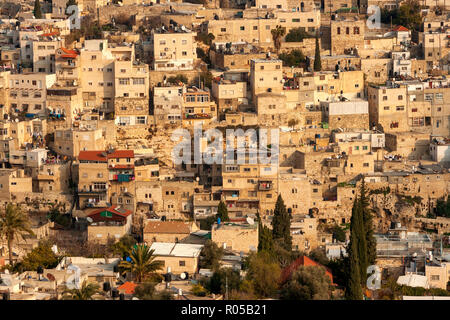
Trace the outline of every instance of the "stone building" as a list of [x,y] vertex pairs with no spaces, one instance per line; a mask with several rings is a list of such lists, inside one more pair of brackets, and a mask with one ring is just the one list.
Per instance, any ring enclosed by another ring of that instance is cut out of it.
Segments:
[[365,21],[359,19],[355,17],[354,18],[333,20],[331,22],[331,55],[347,54],[352,52],[355,53],[360,49],[364,49]]
[[224,222],[220,224],[214,224],[211,231],[211,240],[216,243],[219,247],[236,252],[242,252],[246,254],[252,252],[256,252],[258,248],[258,225],[259,224],[255,223],[251,225],[247,224],[239,224]]
[[197,57],[196,49],[197,47],[195,39],[196,33],[183,26],[172,26],[168,27],[162,26],[161,28],[153,29],[151,35],[151,53],[153,57],[153,70],[159,71],[178,70],[192,70]]
[[352,100],[350,101],[339,101],[333,102],[323,101],[320,103],[322,109],[324,121],[328,123],[330,129],[344,128],[353,129],[369,129],[369,123],[368,102],[364,100]]

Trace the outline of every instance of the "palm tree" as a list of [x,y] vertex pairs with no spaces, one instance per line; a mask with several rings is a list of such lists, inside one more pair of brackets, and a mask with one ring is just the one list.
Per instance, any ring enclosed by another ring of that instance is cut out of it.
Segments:
[[13,264],[12,245],[14,240],[19,236],[25,241],[24,234],[34,235],[33,231],[31,230],[30,223],[28,216],[24,213],[18,205],[13,205],[12,203],[8,203],[5,211],[0,216],[0,237],[5,237],[7,241],[8,245],[9,255],[9,262],[11,266]]
[[136,282],[141,282],[150,274],[154,272],[163,268],[163,261],[153,261],[157,257],[153,256],[154,250],[151,250],[147,245],[143,244],[137,244],[132,249],[130,257],[131,261],[121,261],[120,266],[134,274],[136,278]]
[[274,46],[277,52],[277,54],[281,46],[281,38],[285,35],[286,31],[287,30],[279,25],[277,25],[276,28],[271,30],[272,37],[274,42]]
[[63,293],[63,299],[66,300],[93,300],[93,295],[99,293],[99,285],[92,283],[88,283],[85,279],[85,282],[84,280],[80,289],[66,289]]

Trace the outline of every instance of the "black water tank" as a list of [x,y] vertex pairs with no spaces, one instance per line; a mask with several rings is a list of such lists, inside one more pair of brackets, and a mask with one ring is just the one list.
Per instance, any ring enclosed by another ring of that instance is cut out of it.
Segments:
[[162,216],[161,219],[161,221],[166,221],[166,216]]
[[119,297],[119,291],[117,289],[113,289],[112,292],[112,297],[115,298]]
[[38,274],[43,274],[44,272],[44,270],[42,266],[38,266],[37,271]]
[[4,292],[3,295],[3,300],[10,300],[10,292],[8,291],[6,292]]
[[125,296],[122,292],[119,296],[120,301],[121,300],[125,300]]
[[114,265],[113,270],[114,273],[118,273],[119,271],[119,266],[118,265]]
[[164,274],[164,281],[167,282],[171,282],[172,280],[172,274],[168,273]]
[[111,286],[109,282],[104,282],[103,285],[103,291],[107,292],[111,290]]

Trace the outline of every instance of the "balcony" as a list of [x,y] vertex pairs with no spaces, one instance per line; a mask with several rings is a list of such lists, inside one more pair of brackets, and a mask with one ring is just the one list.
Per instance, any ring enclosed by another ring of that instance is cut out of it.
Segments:
[[86,189],[82,188],[84,189],[79,189],[78,192],[79,195],[99,194],[105,194],[107,191],[106,187],[105,189]]
[[110,181],[125,182],[133,181],[135,178],[134,174],[113,174],[115,175],[111,175],[109,178]]
[[273,186],[272,182],[270,181],[259,181],[258,186],[258,190],[261,191],[267,191],[272,190]]
[[211,119],[212,116],[208,114],[203,113],[195,114],[191,114],[187,113],[183,115],[183,119],[187,120],[194,119]]

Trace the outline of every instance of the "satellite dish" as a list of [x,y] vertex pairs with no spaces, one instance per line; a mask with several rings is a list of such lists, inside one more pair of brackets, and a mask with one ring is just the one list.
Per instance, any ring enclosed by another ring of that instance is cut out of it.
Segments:
[[56,280],[54,276],[55,275],[53,275],[49,273],[48,272],[47,277],[50,281],[55,281]]
[[254,219],[250,217],[247,217],[246,220],[249,225],[253,225],[254,223]]
[[93,221],[93,219],[89,217],[87,217],[86,220],[90,223],[94,222]]
[[182,272],[180,276],[182,280],[185,280],[186,278],[186,274],[184,271],[183,274]]

